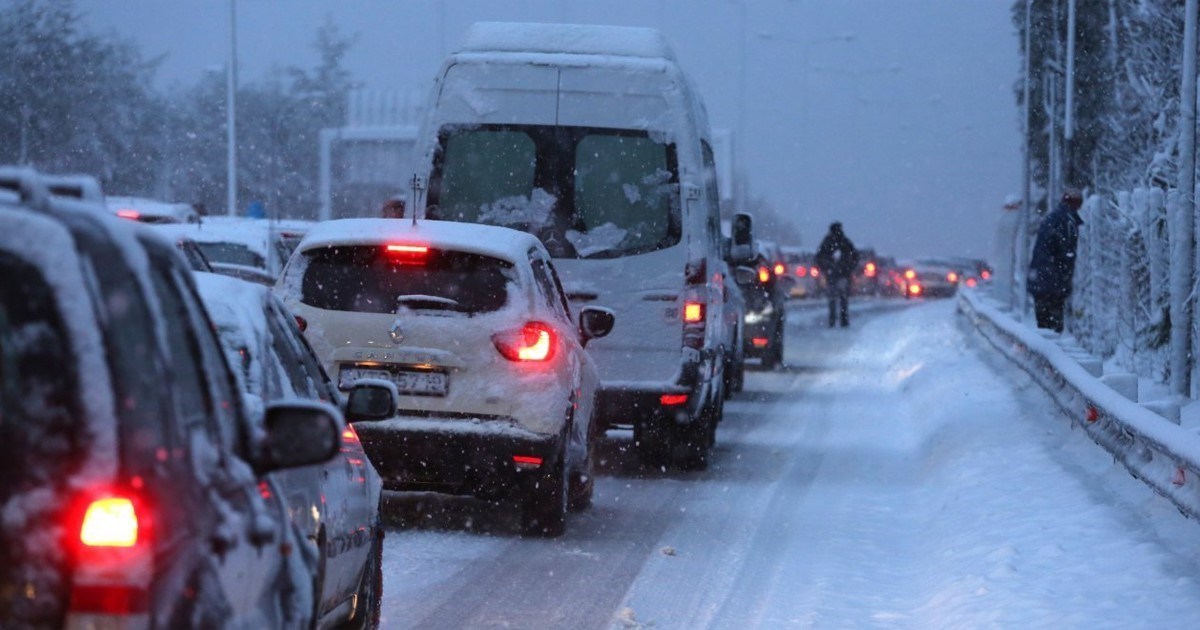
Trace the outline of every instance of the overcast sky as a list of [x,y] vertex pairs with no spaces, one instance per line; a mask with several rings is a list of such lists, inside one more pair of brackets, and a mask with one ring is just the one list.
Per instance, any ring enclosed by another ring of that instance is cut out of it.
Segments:
[[[598,23],[660,27],[704,95],[713,126],[736,129],[743,123],[740,163],[754,192],[766,197],[798,226],[805,246],[814,247],[831,221],[841,220],[855,243],[899,256],[940,255],[990,256],[995,221],[1005,196],[1020,192],[1020,122],[1012,91],[1019,69],[1018,41],[1005,0],[519,0],[238,0],[239,63],[243,80],[253,80],[277,66],[313,66],[312,37],[326,16],[358,39],[345,63],[367,88],[427,91],[443,55],[457,46],[469,24],[482,20]],[[221,0],[78,0],[90,27],[130,38],[149,56],[165,55],[158,78],[164,87],[188,83],[225,63],[228,49],[228,2]]]

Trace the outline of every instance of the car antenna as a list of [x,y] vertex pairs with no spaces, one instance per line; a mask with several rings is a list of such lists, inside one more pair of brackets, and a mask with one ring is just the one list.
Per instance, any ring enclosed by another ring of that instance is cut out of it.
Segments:
[[414,227],[417,225],[417,214],[419,205],[421,201],[421,194],[425,187],[424,179],[415,173],[410,180],[410,185],[412,192],[413,202],[411,207],[412,223]]

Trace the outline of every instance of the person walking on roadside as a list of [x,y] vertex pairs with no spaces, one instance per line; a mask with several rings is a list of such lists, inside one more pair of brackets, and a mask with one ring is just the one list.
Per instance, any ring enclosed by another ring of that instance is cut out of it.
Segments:
[[1032,253],[1027,280],[1027,290],[1034,298],[1037,326],[1061,333],[1064,328],[1064,315],[1066,304],[1072,292],[1079,228],[1083,222],[1079,215],[1082,202],[1082,194],[1078,189],[1068,188],[1064,193],[1058,207],[1044,218],[1039,228]]
[[845,234],[841,222],[835,222],[830,225],[829,231],[822,241],[815,256],[815,263],[826,280],[826,287],[829,303],[829,327],[840,324],[843,328],[849,326],[848,303],[852,277],[858,263],[858,254],[853,244]]

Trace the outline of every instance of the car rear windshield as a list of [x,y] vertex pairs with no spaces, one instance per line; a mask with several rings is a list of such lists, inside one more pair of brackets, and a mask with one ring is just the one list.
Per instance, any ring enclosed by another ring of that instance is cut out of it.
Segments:
[[301,300],[307,305],[327,310],[376,313],[394,313],[403,310],[428,310],[472,314],[498,311],[508,302],[508,283],[516,278],[511,263],[483,255],[430,248],[419,252],[389,250],[385,245],[325,247],[305,252],[308,263],[303,273]]
[[440,145],[430,183],[427,216],[439,219],[483,223],[519,229],[538,236],[553,256],[560,258],[613,258],[650,252],[676,245],[681,239],[678,164],[675,146],[640,130],[524,125],[487,125],[466,127],[449,126],[440,130]]
[[263,256],[255,252],[248,246],[236,243],[208,242],[197,242],[197,245],[210,263],[229,264],[265,268],[265,260]]

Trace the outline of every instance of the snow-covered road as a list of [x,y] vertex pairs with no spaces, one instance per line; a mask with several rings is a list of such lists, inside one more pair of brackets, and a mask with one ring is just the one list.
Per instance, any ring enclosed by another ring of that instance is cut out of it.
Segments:
[[385,555],[384,627],[657,628],[903,627],[1193,627],[1200,616],[1200,523],[1188,521],[1135,480],[1071,425],[1025,374],[989,354],[987,345],[961,323],[951,300],[918,305],[855,303],[855,321],[849,330],[819,327],[820,310],[794,310],[790,323],[786,371],[749,374],[745,393],[729,402],[710,470],[699,474],[640,470],[628,448],[630,435],[618,432],[605,439],[594,507],[569,521],[567,533],[559,540],[529,540],[516,535],[516,522],[472,501],[409,496],[393,503],[400,519],[388,533]]

